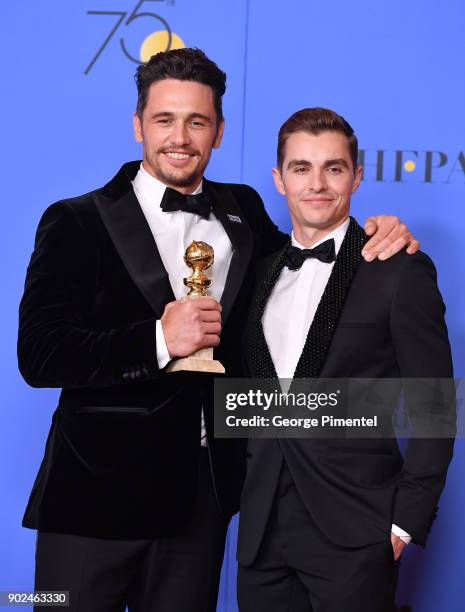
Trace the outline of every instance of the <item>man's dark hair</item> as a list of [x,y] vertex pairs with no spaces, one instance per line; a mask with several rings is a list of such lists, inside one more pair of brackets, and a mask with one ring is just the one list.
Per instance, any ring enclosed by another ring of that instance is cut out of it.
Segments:
[[218,122],[222,119],[222,97],[226,89],[226,74],[198,48],[183,48],[158,53],[152,56],[147,63],[138,67],[135,77],[138,91],[138,99],[136,112],[141,120],[147,101],[149,89],[152,84],[165,79],[175,79],[183,81],[194,81],[211,87],[214,95],[214,104]]
[[330,109],[315,107],[300,110],[293,114],[281,127],[278,135],[277,158],[277,165],[281,169],[284,157],[284,150],[287,139],[291,134],[299,132],[305,132],[317,135],[325,131],[334,131],[343,133],[347,138],[351,158],[354,171],[357,166],[358,160],[358,141],[353,129],[345,119]]

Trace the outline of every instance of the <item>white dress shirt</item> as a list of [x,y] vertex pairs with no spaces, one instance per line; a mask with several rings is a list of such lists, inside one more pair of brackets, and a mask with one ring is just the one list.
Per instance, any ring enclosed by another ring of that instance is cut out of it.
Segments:
[[[324,263],[314,258],[310,258],[305,260],[300,270],[290,270],[284,267],[274,287],[267,304],[262,321],[265,336],[278,377],[285,379],[292,379],[312,322],[318,306],[335,263]],[[334,238],[336,255],[339,251],[349,224],[349,218],[337,228],[315,244],[312,248],[331,238]],[[292,245],[303,250],[305,247],[298,242],[292,232]]]
[[[187,247],[193,240],[206,242],[214,248],[214,263],[208,272],[215,281],[208,293],[219,302],[223,292],[232,256],[232,248],[231,243],[222,225],[211,211],[209,220],[194,214],[182,211],[163,212],[160,205],[167,186],[147,172],[142,164],[132,184],[137,198],[154,238],[176,299],[186,297],[187,291],[182,279],[191,275],[192,271],[184,262],[184,254]],[[170,360],[160,319],[156,323],[156,334],[157,360],[159,368],[165,367]],[[197,194],[202,192],[202,181],[192,193]],[[202,417],[202,440],[205,441],[203,415]]]
[[[288,379],[281,382],[283,393],[287,391],[293,377],[311,325],[335,263],[324,263],[313,257],[305,260],[299,270],[294,270],[284,267],[273,289],[264,312],[262,320],[264,333],[277,375],[281,379]],[[314,248],[323,242],[333,238],[335,243],[335,251],[337,256],[350,223],[348,218],[338,227],[312,246]],[[411,540],[410,535],[395,525],[392,525],[392,531],[408,544]],[[301,249],[307,248],[298,242],[292,232],[292,245]]]

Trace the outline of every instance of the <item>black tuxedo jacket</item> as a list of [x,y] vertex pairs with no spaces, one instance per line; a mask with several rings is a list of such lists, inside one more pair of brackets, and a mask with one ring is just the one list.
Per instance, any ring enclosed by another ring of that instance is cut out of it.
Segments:
[[[213,440],[212,377],[204,374],[164,373],[157,366],[155,321],[161,317],[166,303],[175,299],[157,247],[131,185],[141,162],[127,163],[105,187],[79,197],[58,202],[47,209],[40,222],[20,308],[18,355],[20,369],[26,381],[34,387],[63,387],[52,423],[43,460],[22,523],[39,530],[117,539],[146,538],[175,531],[189,520],[195,498],[200,434],[200,413],[204,408],[212,469],[218,502],[226,518],[236,511],[243,474],[243,448],[238,441]],[[256,191],[245,185],[227,185],[204,180],[204,188],[213,200],[213,210],[232,242],[233,255],[222,299],[223,331],[215,357],[225,365],[228,375],[240,376],[240,337],[250,299],[256,259],[277,249],[288,239],[271,222]]]
[[[261,541],[275,492],[282,461],[286,462],[308,511],[323,533],[336,544],[349,547],[363,546],[389,538],[392,522],[407,531],[417,543],[423,545],[434,516],[452,453],[452,439],[410,439],[404,461],[395,439],[283,439],[276,440],[257,439],[249,441],[247,473],[241,500],[238,558],[244,566],[253,563]],[[445,378],[452,377],[451,355],[444,315],[445,308],[436,283],[436,272],[431,260],[420,251],[411,257],[402,252],[386,261],[365,262],[359,255],[367,237],[352,218],[350,225],[309,331],[295,374],[295,378]],[[275,378],[276,374],[264,335],[261,320],[267,301],[283,267],[285,248],[269,258],[262,267],[245,337],[248,374],[252,377]],[[454,430],[454,404],[452,400],[446,416]]]

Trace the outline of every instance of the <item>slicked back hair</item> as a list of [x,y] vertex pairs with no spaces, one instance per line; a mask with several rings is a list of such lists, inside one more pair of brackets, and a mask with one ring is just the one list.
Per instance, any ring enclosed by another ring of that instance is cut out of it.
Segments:
[[277,157],[277,165],[281,170],[284,157],[284,151],[287,139],[292,134],[299,132],[305,132],[316,135],[326,131],[333,131],[342,133],[347,137],[348,145],[354,172],[358,162],[358,141],[353,129],[349,123],[341,116],[329,109],[318,107],[301,109],[291,115],[281,127],[278,134]]

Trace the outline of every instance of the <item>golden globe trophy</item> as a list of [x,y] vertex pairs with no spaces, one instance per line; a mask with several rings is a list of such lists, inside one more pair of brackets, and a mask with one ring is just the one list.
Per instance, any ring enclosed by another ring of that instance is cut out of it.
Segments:
[[[213,281],[207,277],[204,271],[211,267],[214,261],[214,251],[212,247],[206,243],[201,241],[192,241],[185,252],[184,261],[193,271],[191,276],[183,279],[184,284],[190,289],[185,299],[194,299],[207,296],[207,289],[211,286]],[[219,361],[213,359],[213,347],[208,347],[199,350],[187,357],[173,360],[167,367],[167,372],[186,371],[209,372],[214,373],[224,373],[225,369]]]

